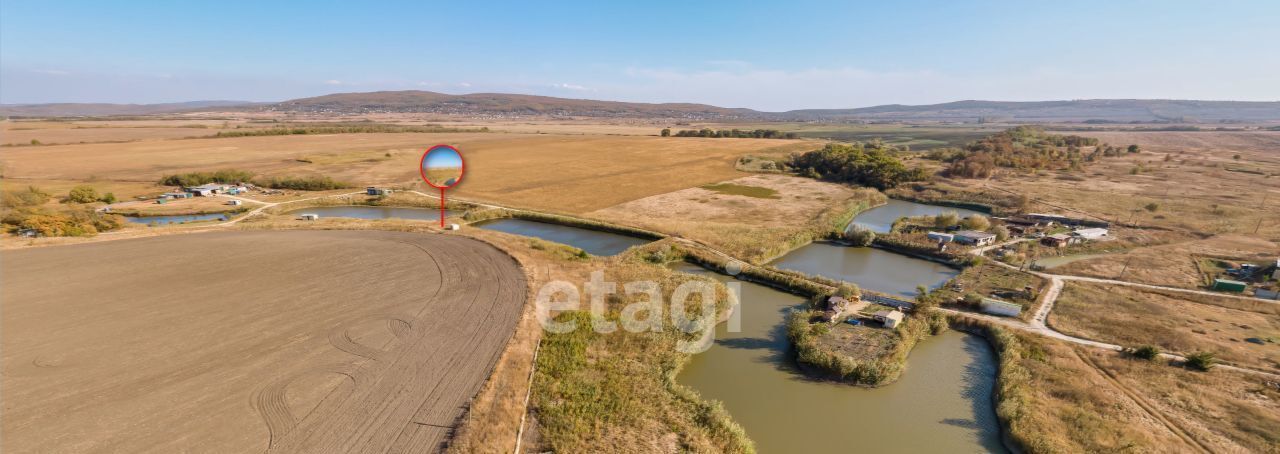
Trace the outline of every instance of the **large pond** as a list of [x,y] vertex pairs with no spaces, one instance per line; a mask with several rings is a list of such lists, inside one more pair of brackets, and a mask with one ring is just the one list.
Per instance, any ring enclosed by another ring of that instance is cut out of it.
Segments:
[[916,286],[923,285],[932,289],[941,285],[959,273],[955,269],[933,262],[914,258],[874,248],[847,247],[829,243],[811,243],[787,254],[771,263],[774,267],[856,283],[861,287],[880,292],[910,298],[917,296]]
[[[705,352],[695,355],[678,376],[677,381],[698,391],[705,398],[721,401],[762,453],[889,452],[915,453],[1004,452],[993,402],[997,363],[994,353],[982,338],[951,331],[922,341],[913,349],[906,369],[898,381],[884,387],[869,389],[808,379],[794,365],[793,352],[785,334],[786,311],[803,305],[803,298],[742,281],[741,332],[729,334],[726,323],[717,327],[715,344]],[[685,264],[678,264],[680,271],[704,274],[725,282],[731,278]]]
[[183,223],[213,220],[224,221],[229,219],[230,214],[220,213],[213,213],[211,214],[185,215],[151,216],[127,216],[125,217],[128,222],[135,223],[153,225],[184,224]]
[[[322,218],[332,217],[366,219],[392,219],[427,220],[438,221],[440,217],[440,211],[435,209],[403,207],[363,206],[330,206],[306,208],[290,211],[286,214],[299,215],[305,213],[317,214]],[[459,211],[447,210],[445,217],[459,215]]]
[[603,256],[613,255],[623,251],[632,246],[644,244],[650,240],[612,233],[520,219],[501,219],[476,224],[475,227],[543,239],[549,241],[565,244],[579,248],[592,255]]
[[890,199],[886,204],[865,211],[856,216],[851,225],[868,229],[878,233],[890,232],[893,223],[900,218],[918,216],[933,216],[948,212],[955,212],[962,218],[977,214],[986,215],[986,213],[966,209],[916,203],[902,200]]

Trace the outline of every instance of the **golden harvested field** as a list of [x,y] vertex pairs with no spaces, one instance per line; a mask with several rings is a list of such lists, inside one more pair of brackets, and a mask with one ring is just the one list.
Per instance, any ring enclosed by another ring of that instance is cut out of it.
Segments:
[[[1203,351],[1214,352],[1220,359],[1237,365],[1280,373],[1280,304],[1257,303],[1204,296],[1159,293],[1126,287],[1080,282],[1068,282],[1049,319],[1050,325],[1061,331],[1075,336],[1128,346],[1156,345],[1164,351],[1181,354]],[[1206,300],[1219,305],[1205,304]],[[1258,344],[1247,339],[1263,342]]]
[[358,447],[381,453],[394,447],[413,453],[436,448],[485,380],[512,333],[526,300],[524,273],[509,256],[483,243],[455,236],[371,231],[261,231],[176,235],[4,252],[2,397],[5,404],[3,452],[179,452],[194,449],[209,452],[351,452]]
[[4,121],[0,122],[0,144],[30,144],[33,139],[43,144],[77,144],[81,142],[109,142],[175,139],[212,135],[217,133],[224,124],[234,126],[241,123],[192,119],[186,120],[116,121]]
[[816,147],[812,142],[772,140],[593,136],[566,136],[478,133],[347,134],[249,137],[8,148],[1,157],[5,177],[29,181],[97,178],[118,181],[151,182],[167,174],[235,168],[267,175],[325,175],[357,185],[412,185],[423,188],[418,169],[422,151],[433,144],[446,143],[460,147],[468,164],[466,177],[452,194],[515,205],[577,214],[656,194],[741,176],[732,166],[738,155],[770,149],[806,149]]
[[694,187],[642,198],[588,213],[588,216],[701,240],[747,259],[762,259],[800,232],[811,227],[811,222],[829,210],[844,206],[853,198],[865,196],[867,191],[806,178],[775,174],[755,174],[726,181],[740,188],[758,191],[762,188],[777,191],[770,197],[761,197],[721,192],[703,187]]

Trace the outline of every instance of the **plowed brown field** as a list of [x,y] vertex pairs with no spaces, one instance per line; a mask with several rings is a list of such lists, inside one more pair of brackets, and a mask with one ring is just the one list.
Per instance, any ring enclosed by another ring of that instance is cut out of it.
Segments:
[[264,231],[180,235],[3,252],[3,446],[3,452],[419,452],[437,449],[490,372],[510,336],[525,301],[526,282],[516,261],[491,246],[462,237],[373,231]]

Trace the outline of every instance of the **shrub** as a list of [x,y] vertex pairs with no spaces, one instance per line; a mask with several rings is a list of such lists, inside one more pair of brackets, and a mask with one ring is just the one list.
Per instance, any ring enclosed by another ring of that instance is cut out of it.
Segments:
[[1144,206],[1145,209],[1150,212],[1154,212],[1158,210],[1159,208],[1159,204],[1152,202]]
[[874,243],[876,236],[876,234],[871,230],[859,227],[856,227],[849,230],[843,234],[845,240],[850,242],[852,245],[860,247],[867,247]]
[[860,288],[856,284],[850,283],[842,283],[837,289],[834,294],[837,296],[844,298],[853,298],[861,296]]
[[47,203],[50,198],[49,194],[33,186],[28,186],[27,190],[19,191],[5,191],[0,194],[0,204],[7,208],[27,207],[38,206]]
[[69,192],[66,202],[71,203],[90,203],[98,201],[99,195],[93,187],[83,185],[72,188]]
[[1159,358],[1160,352],[1158,347],[1150,345],[1146,345],[1125,350],[1131,355],[1138,358],[1150,361],[1153,361]]
[[288,177],[273,177],[256,180],[255,183],[259,185],[275,189],[284,189],[314,191],[340,189],[352,187],[349,183],[338,181],[326,176],[290,176]]
[[1217,363],[1216,355],[1211,352],[1196,352],[1186,356],[1186,366],[1192,369],[1200,371],[1208,371],[1214,367]]
[[975,214],[964,219],[961,223],[962,227],[972,230],[980,231],[984,231],[991,227],[989,219],[984,216]]
[[183,174],[169,175],[162,178],[159,183],[168,186],[180,186],[184,187],[197,186],[212,183],[220,183],[229,184],[247,182],[253,178],[254,174],[247,171],[231,169],[225,169],[212,172],[192,172]]
[[1008,239],[1010,235],[1010,232],[1007,227],[1001,225],[995,227],[992,231],[996,236],[997,241],[1004,241]]
[[118,200],[113,193],[108,192],[108,193],[103,194],[99,201],[109,204],[116,203]]
[[945,228],[957,225],[960,219],[957,212],[945,212],[934,217],[934,226],[938,228]]

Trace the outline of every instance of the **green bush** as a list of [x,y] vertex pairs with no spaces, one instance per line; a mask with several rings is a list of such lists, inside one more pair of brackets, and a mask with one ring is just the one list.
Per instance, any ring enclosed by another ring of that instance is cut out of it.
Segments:
[[6,208],[31,207],[42,205],[48,202],[51,196],[47,193],[33,186],[28,186],[27,190],[13,191],[6,191],[0,192],[0,205]]
[[1138,358],[1150,361],[1153,361],[1159,358],[1160,352],[1158,347],[1150,345],[1146,345],[1125,350],[1131,355]]
[[1200,371],[1208,371],[1214,367],[1217,363],[1216,355],[1214,353],[1205,351],[1207,352],[1197,352],[1190,354],[1186,357],[1186,366],[1192,369]]
[[99,196],[94,187],[82,185],[71,188],[65,202],[72,203],[90,203],[98,201]]

